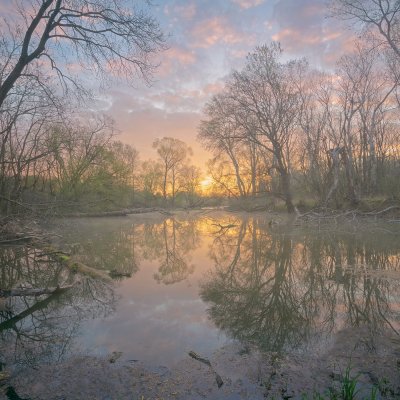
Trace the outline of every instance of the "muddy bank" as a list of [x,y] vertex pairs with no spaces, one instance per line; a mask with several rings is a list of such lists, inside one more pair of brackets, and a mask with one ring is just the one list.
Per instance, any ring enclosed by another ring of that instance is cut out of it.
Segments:
[[76,357],[55,366],[44,366],[36,370],[22,372],[11,377],[2,388],[2,398],[7,399],[6,392],[8,387],[12,386],[21,398],[38,399],[44,400],[73,399],[215,399],[261,399],[267,398],[284,399],[301,399],[304,393],[311,395],[316,392],[340,391],[342,375],[350,364],[351,375],[357,378],[360,399],[369,395],[373,386],[378,388],[379,398],[394,399],[400,398],[400,338],[389,333],[370,341],[368,332],[362,328],[358,329],[345,329],[337,334],[335,340],[320,353],[280,355],[276,353],[261,353],[255,347],[236,344],[228,345],[216,351],[210,359],[213,367],[221,377],[224,383],[221,388],[217,386],[213,372],[205,365],[188,356],[171,368],[149,366],[137,360],[126,360],[123,356],[115,362],[110,362],[110,358]]

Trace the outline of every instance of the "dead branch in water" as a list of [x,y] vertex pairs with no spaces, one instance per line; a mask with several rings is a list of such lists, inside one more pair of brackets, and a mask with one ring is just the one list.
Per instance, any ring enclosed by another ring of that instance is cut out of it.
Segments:
[[0,289],[0,297],[14,297],[19,296],[17,297],[39,296],[45,294],[57,294],[65,291],[72,288],[74,285],[70,285],[66,286],[60,286],[49,288],[22,288],[4,289]]
[[208,366],[215,376],[215,378],[219,389],[223,384],[223,381],[219,374],[216,372],[212,366],[210,361],[209,360],[202,357],[193,351],[191,351],[188,353],[191,358],[192,358],[203,363]]
[[0,240],[0,245],[10,245],[22,243],[25,243],[33,241],[38,238],[35,236],[23,236],[21,237],[12,238],[10,239]]
[[114,211],[108,211],[88,213],[71,213],[63,215],[65,217],[83,218],[88,217],[111,217],[126,216],[130,214],[140,214],[145,213],[158,212],[162,214],[169,216],[173,214],[161,208],[152,207],[150,208],[140,208],[126,209]]
[[393,205],[381,210],[372,211],[368,212],[364,212],[357,209],[351,210],[347,210],[343,212],[338,212],[334,210],[325,209],[320,212],[313,210],[302,214],[296,209],[296,219],[299,220],[314,221],[312,220],[318,221],[344,219],[349,218],[354,219],[357,217],[377,217],[394,210],[400,210],[400,205]]
[[219,233],[235,227],[237,227],[237,225],[236,224],[232,224],[222,225],[218,223],[212,223],[214,224],[210,224],[219,228],[219,231],[216,233]]

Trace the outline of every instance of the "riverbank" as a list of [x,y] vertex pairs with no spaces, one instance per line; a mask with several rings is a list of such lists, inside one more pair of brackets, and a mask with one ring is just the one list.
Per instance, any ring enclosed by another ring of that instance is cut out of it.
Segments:
[[123,354],[118,360],[89,356],[75,357],[55,366],[45,366],[11,377],[2,389],[2,398],[7,399],[6,392],[11,386],[20,398],[35,400],[121,399],[173,399],[177,400],[194,399],[206,399],[221,400],[242,399],[255,400],[268,398],[283,399],[301,399],[306,395],[311,399],[314,393],[340,393],[346,371],[350,365],[350,377],[356,377],[357,383],[358,398],[368,398],[373,387],[377,388],[378,398],[398,399],[400,395],[400,340],[398,336],[389,332],[369,342],[369,333],[361,327],[356,329],[344,329],[336,334],[336,339],[318,352],[309,353],[305,352],[283,356],[276,353],[261,353],[253,347],[236,344],[228,345],[216,351],[210,359],[212,366],[222,378],[224,384],[219,388],[209,367],[187,356],[171,368],[146,365],[140,361],[124,359]]

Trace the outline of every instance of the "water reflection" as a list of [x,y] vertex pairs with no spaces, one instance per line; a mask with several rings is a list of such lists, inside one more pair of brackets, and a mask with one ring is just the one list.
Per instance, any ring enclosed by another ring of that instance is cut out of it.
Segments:
[[373,347],[373,335],[387,328],[399,333],[399,314],[398,305],[400,293],[399,280],[389,278],[383,274],[388,271],[400,272],[400,262],[398,237],[388,235],[377,240],[376,236],[344,234],[332,231],[323,233],[283,231],[272,234],[268,226],[254,219],[236,221],[235,226],[216,237],[210,249],[210,255],[216,266],[201,287],[201,298],[209,304],[209,315],[216,325],[234,338],[255,343],[265,350],[279,351],[297,348],[311,339],[326,337],[343,327],[367,325],[371,334],[369,346]]
[[[112,287],[106,282],[85,277],[81,277],[80,282],[75,284],[74,288],[62,294],[56,294],[33,297],[12,297],[2,302],[3,307],[0,311],[0,361],[5,364],[21,367],[34,367],[40,364],[52,362],[62,359],[69,351],[77,334],[80,323],[84,319],[104,317],[114,311],[116,298]],[[67,285],[77,280],[74,273],[59,262],[55,261],[53,255],[42,250],[29,247],[0,247],[1,268],[0,281],[0,287],[5,289],[20,286],[24,287],[43,288]]]
[[[93,348],[97,346],[130,354],[131,358],[147,359],[164,364],[184,357],[184,346],[202,353],[221,345],[219,332],[242,341],[255,343],[264,350],[283,351],[326,340],[334,333],[347,327],[366,326],[371,333],[366,346],[374,349],[374,335],[387,329],[397,333],[400,325],[400,247],[397,235],[364,232],[342,233],[336,230],[313,232],[300,227],[271,228],[266,219],[227,215],[194,217],[186,216],[178,218],[87,220],[74,221],[62,231],[65,249],[85,264],[106,271],[116,271],[121,274],[115,285],[81,275],[75,288],[61,295],[42,296],[38,298],[13,298],[6,308],[0,304],[0,362],[22,366],[53,362],[80,351],[79,346]],[[0,247],[0,288],[5,289],[24,285],[30,287],[53,287],[78,281],[78,276],[58,262],[51,253],[28,247]]]
[[138,271],[143,260],[147,260],[158,264],[158,271],[153,276],[158,283],[171,284],[179,282],[187,278],[194,270],[194,266],[191,262],[191,254],[201,243],[199,227],[199,221],[194,219],[180,220],[170,218],[159,221],[149,221],[140,224],[132,222],[116,226],[107,222],[97,230],[92,224],[82,227],[79,234],[73,232],[72,237],[75,242],[69,249],[85,263],[107,271],[116,270],[127,275],[133,275]]

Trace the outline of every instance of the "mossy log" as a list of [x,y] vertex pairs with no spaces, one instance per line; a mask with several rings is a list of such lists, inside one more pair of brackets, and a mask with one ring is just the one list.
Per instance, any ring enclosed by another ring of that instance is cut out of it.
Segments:
[[112,281],[111,277],[105,272],[88,266],[76,259],[76,257],[70,255],[62,251],[58,250],[51,246],[46,246],[42,248],[44,254],[50,256],[75,273],[79,273],[96,279],[100,279],[108,282]]
[[70,257],[69,259],[65,260],[62,261],[64,265],[68,267],[69,269],[75,273],[79,273],[95,279],[100,279],[104,281],[111,282],[112,280],[110,276],[106,273],[102,271],[88,266],[74,259],[74,257]]

